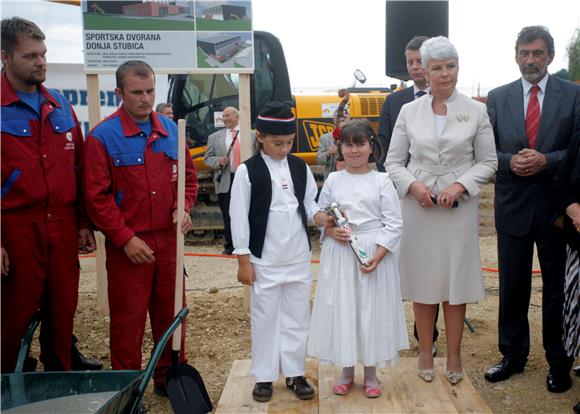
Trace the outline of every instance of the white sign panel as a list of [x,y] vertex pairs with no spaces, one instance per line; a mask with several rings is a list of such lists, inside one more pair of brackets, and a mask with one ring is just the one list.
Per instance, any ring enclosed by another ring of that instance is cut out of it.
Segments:
[[88,73],[113,73],[119,65],[128,60],[143,60],[150,64],[157,72],[174,73],[253,73],[254,62],[251,0],[200,0],[179,1],[157,0],[110,1],[82,0],[83,26],[83,37],[85,69]]

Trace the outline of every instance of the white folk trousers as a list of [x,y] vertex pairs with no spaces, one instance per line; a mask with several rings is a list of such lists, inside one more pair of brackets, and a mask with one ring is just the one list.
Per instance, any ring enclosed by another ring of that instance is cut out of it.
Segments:
[[286,378],[304,375],[305,367],[305,357],[310,318],[310,292],[311,284],[310,261],[295,264],[280,266],[265,266],[253,264],[256,280],[252,288],[251,301],[252,370],[256,382],[272,382],[277,381],[281,372]]

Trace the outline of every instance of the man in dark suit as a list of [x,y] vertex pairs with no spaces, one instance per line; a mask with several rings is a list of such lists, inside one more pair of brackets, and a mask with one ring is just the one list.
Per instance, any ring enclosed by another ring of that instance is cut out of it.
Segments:
[[528,309],[530,300],[533,248],[535,242],[542,273],[543,288],[542,307],[543,344],[550,369],[547,378],[547,389],[552,392],[564,392],[571,387],[570,371],[573,360],[565,354],[562,342],[563,293],[565,255],[563,235],[552,225],[559,212],[553,185],[553,176],[573,135],[580,132],[580,86],[548,75],[547,69],[554,56],[554,40],[545,27],[531,26],[522,28],[516,42],[516,59],[523,77],[488,93],[488,111],[494,131],[499,164],[496,176],[495,195],[495,215],[498,245],[500,288],[498,325],[499,349],[503,356],[502,361],[488,370],[484,377],[491,382],[503,381],[513,374],[523,372],[529,354],[530,340]]
[[[409,77],[413,82],[413,87],[409,87],[391,94],[387,98],[384,103],[381,112],[378,137],[383,151],[381,159],[377,162],[377,170],[385,172],[384,165],[389,147],[393,130],[400,111],[403,105],[412,101],[428,93],[429,89],[427,82],[427,78],[422,65],[420,52],[420,48],[424,41],[429,38],[425,36],[414,36],[407,44],[405,48],[405,55],[406,65]],[[437,340],[439,333],[436,324],[438,319],[439,307],[437,306],[435,325],[433,335],[433,343]],[[418,332],[414,324],[414,336],[418,341]],[[436,353],[436,348],[434,344],[433,349],[434,357]]]
[[377,169],[385,172],[384,165],[390,143],[392,133],[399,113],[403,105],[429,92],[426,75],[423,69],[419,50],[424,41],[429,38],[425,36],[416,36],[409,41],[405,48],[405,53],[406,65],[409,77],[413,82],[413,87],[409,87],[391,94],[387,98],[384,103],[381,112],[378,137],[383,153],[381,158],[377,163]]

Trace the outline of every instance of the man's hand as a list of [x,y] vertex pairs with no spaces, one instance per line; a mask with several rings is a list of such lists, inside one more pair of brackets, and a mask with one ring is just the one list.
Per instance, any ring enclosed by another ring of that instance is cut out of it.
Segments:
[[4,276],[8,275],[9,269],[9,257],[7,252],[5,248],[1,247],[0,249],[1,251],[0,256],[1,254],[1,274]]
[[[192,225],[191,217],[190,217],[189,213],[188,213],[184,211],[184,213],[182,223],[182,232],[185,234],[189,231]],[[174,210],[172,216],[173,224],[177,224],[177,210]]]
[[566,209],[566,213],[570,218],[571,219],[574,226],[579,233],[580,231],[580,203],[576,202],[577,203],[570,204]]
[[324,228],[336,226],[333,219],[332,216],[327,213],[323,211],[318,211],[314,216],[314,221],[317,226],[326,227]]
[[533,149],[526,148],[513,155],[510,161],[510,167],[512,171],[515,174],[523,177],[536,175],[547,168],[548,163],[545,155]]
[[329,156],[337,154],[338,148],[336,145],[332,144],[333,145],[330,145],[327,151],[327,153]]
[[155,261],[154,253],[144,241],[137,236],[133,236],[123,247],[124,251],[133,264],[144,264],[151,263]]
[[80,254],[84,254],[92,252],[96,249],[96,244],[93,232],[91,229],[86,228],[78,230],[78,251]]
[[238,258],[239,265],[237,274],[237,278],[239,282],[245,285],[250,286],[255,282],[255,273],[252,265],[249,259],[249,255],[239,255]]
[[229,157],[225,156],[224,156],[219,159],[219,165],[223,167],[229,163]]

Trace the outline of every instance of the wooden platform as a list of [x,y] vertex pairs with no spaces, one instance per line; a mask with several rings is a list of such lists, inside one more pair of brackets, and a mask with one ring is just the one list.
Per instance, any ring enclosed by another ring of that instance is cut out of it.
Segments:
[[331,388],[339,374],[340,370],[334,366],[318,365],[318,361],[311,359],[307,360],[306,376],[316,390],[314,400],[304,401],[297,399],[291,391],[286,388],[283,377],[274,384],[273,399],[267,403],[259,403],[254,401],[251,394],[255,382],[250,371],[250,360],[236,360],[233,364],[226,384],[216,410],[216,414],[266,413],[287,413],[291,414],[322,413],[328,414],[339,413],[444,413],[488,413],[492,412],[474,388],[468,377],[456,386],[451,386],[445,377],[444,366],[445,362],[444,358],[435,358],[436,369],[435,378],[432,383],[425,383],[416,375],[416,358],[401,358],[396,368],[378,369],[378,376],[383,388],[383,395],[376,399],[369,399],[364,396],[362,388],[362,367],[357,367],[356,372],[355,385],[347,396],[337,396],[332,393]]

